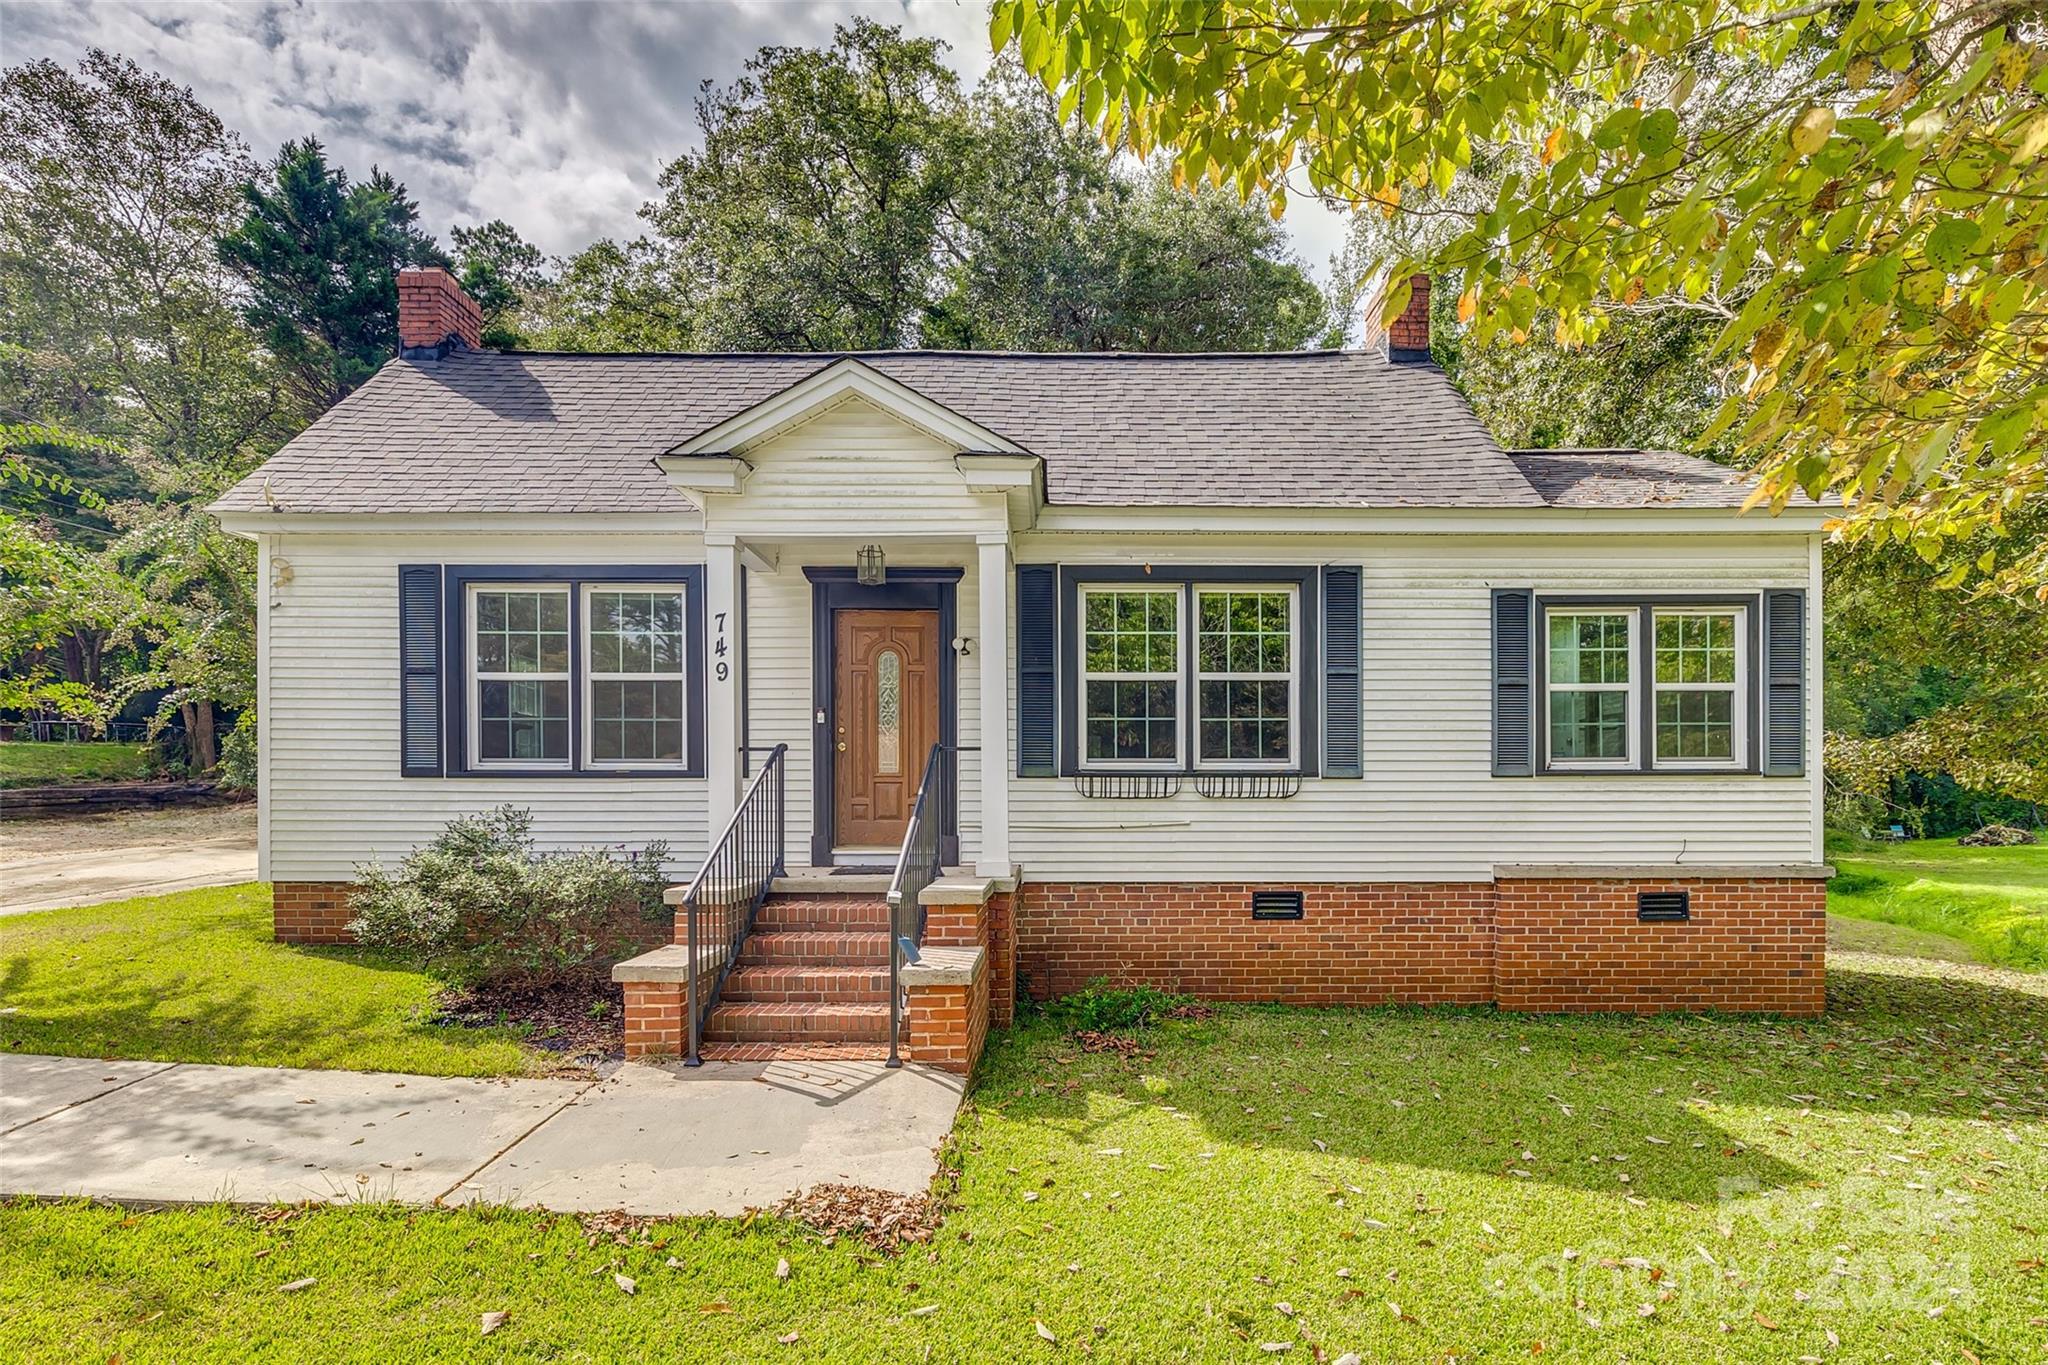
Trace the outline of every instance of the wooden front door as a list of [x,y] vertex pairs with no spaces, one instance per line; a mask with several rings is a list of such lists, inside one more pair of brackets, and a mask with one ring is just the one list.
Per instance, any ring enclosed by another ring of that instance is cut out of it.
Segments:
[[842,609],[835,613],[835,841],[840,848],[896,848],[903,840],[929,751],[939,738],[940,715],[939,614],[928,610]]

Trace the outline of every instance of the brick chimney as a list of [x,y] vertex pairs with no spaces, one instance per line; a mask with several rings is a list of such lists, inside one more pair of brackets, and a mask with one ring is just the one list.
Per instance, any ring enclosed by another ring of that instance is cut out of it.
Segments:
[[1377,349],[1391,361],[1428,361],[1430,352],[1430,280],[1428,275],[1419,273],[1411,276],[1411,296],[1402,313],[1383,327],[1381,315],[1391,280],[1382,283],[1367,303],[1365,313],[1365,335],[1368,348]]
[[397,278],[399,302],[399,341],[402,354],[415,358],[413,352],[431,351],[436,359],[456,341],[472,349],[481,349],[481,311],[450,272],[439,267],[401,270]]

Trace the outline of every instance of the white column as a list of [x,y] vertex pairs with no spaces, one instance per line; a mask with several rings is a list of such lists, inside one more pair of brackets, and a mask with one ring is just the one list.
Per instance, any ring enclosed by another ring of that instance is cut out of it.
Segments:
[[739,744],[739,637],[738,630],[739,552],[735,537],[706,535],[705,620],[705,735],[708,788],[708,839],[716,839],[736,809],[740,789]]
[[1011,592],[1007,536],[986,536],[979,539],[977,594],[979,622],[980,690],[980,843],[975,870],[980,877],[1009,876],[1012,869],[1008,831],[1011,736],[1008,621]]

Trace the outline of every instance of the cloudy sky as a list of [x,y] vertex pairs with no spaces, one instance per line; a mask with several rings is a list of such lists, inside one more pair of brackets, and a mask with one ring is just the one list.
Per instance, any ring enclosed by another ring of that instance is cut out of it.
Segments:
[[[949,42],[951,62],[970,85],[988,64],[984,0],[607,0],[603,2],[302,0],[297,3],[214,3],[209,0],[70,0],[54,4],[0,0],[0,56],[8,64],[43,56],[70,63],[89,46],[104,46],[187,84],[264,158],[288,138],[317,135],[340,163],[359,175],[379,164],[402,180],[420,203],[425,224],[445,239],[448,227],[503,217],[550,253],[572,252],[596,237],[636,232],[635,210],[650,197],[660,167],[697,141],[692,102],[702,80],[729,81],[763,44],[811,45],[828,40],[834,24],[859,13]],[[1322,278],[1343,237],[1337,218],[1298,196],[1287,220],[1301,258]]]

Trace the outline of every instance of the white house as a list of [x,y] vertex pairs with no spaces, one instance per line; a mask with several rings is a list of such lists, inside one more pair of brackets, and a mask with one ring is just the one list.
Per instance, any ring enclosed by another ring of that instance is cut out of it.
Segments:
[[[879,889],[922,857],[944,863],[911,984],[955,991],[1002,1024],[1013,987],[1061,993],[1097,977],[1146,979],[1217,998],[1498,1003],[1505,1008],[1819,1010],[1823,1004],[1819,679],[1820,507],[1741,515],[1747,488],[1721,466],[1668,452],[1502,450],[1427,357],[1426,288],[1377,350],[1248,355],[980,354],[569,355],[483,351],[474,306],[443,271],[402,277],[403,354],[216,504],[223,523],[261,549],[260,846],[281,938],[342,938],[353,869],[425,843],[449,817],[512,802],[551,844],[668,842],[686,885],[729,830],[757,863],[764,831],[779,827],[781,865],[740,880],[776,892],[700,944],[698,1014],[727,1045],[877,1041],[889,1011]],[[635,977],[636,1052],[681,1046],[688,1028],[646,1020],[690,972]],[[910,1032],[921,1056],[950,1021]],[[944,1058],[970,1061],[978,1031]]]

